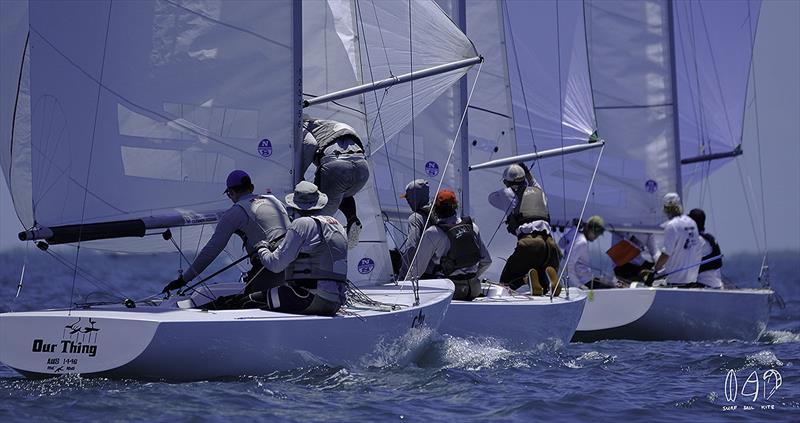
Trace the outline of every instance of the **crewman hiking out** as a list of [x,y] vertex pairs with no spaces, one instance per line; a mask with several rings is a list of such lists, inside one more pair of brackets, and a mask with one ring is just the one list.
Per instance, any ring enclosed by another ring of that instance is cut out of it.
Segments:
[[186,271],[162,289],[164,293],[181,288],[203,271],[223,251],[232,235],[236,234],[242,240],[244,249],[251,255],[251,268],[244,277],[246,293],[255,292],[277,286],[283,283],[283,273],[275,273],[263,268],[260,260],[252,256],[256,250],[255,246],[261,242],[277,245],[284,236],[289,225],[289,218],[283,205],[278,199],[271,195],[254,194],[254,186],[249,175],[241,170],[234,170],[227,176],[225,193],[234,204],[220,216],[213,235]]

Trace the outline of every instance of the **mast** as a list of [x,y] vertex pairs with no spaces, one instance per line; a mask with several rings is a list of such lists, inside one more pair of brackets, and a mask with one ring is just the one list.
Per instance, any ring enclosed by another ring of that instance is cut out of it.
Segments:
[[673,121],[673,140],[675,151],[676,191],[682,199],[683,198],[682,185],[682,173],[680,147],[679,118],[678,109],[678,94],[676,65],[675,46],[674,19],[674,13],[673,6],[674,0],[668,0],[668,24],[670,51],[670,58],[672,97]]
[[303,51],[302,36],[303,29],[302,24],[302,2],[293,0],[292,5],[293,32],[292,36],[293,58],[293,81],[295,85],[293,96],[293,110],[294,122],[293,126],[294,166],[293,177],[295,185],[304,178],[302,166],[302,132],[301,128],[302,120],[303,101],[302,92],[303,85],[302,52]]
[[[462,215],[467,215],[471,216],[470,203],[469,164],[469,134],[468,117],[469,113],[466,113],[468,93],[468,76],[464,75],[459,84],[460,110],[464,110],[464,117],[459,140],[461,144],[461,195]],[[465,35],[467,31],[466,0],[458,0],[458,26]]]

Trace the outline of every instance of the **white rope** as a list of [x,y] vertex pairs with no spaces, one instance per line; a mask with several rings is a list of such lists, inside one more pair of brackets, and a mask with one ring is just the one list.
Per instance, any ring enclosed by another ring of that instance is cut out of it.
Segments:
[[[442,186],[444,177],[449,166],[454,150],[456,143],[459,139],[461,130],[469,108],[469,105],[482,69],[483,62],[480,62],[479,66],[464,108],[459,125],[453,140],[451,146],[443,171],[435,192],[438,193]],[[409,276],[411,273],[419,252],[419,248],[417,248],[409,265],[409,269],[406,274],[404,280],[408,280]],[[426,222],[429,222],[433,213],[434,207],[431,207],[426,218]],[[420,238],[418,245],[421,245],[427,231],[423,231]],[[412,279],[417,279],[421,275],[417,275]],[[467,171],[469,170],[463,169],[461,171]]]
[[[592,191],[593,186],[605,146],[604,144],[600,150],[592,176],[582,208],[578,222],[572,239],[570,243],[570,247],[568,250],[565,263],[560,272],[558,280],[558,284],[560,285],[569,263],[574,245],[574,243],[580,229],[580,222],[582,222],[586,207],[587,204]],[[550,296],[552,301],[554,290],[551,289]]]

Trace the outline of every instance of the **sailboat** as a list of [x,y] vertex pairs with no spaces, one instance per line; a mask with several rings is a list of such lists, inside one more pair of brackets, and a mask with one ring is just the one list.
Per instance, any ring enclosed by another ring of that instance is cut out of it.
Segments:
[[[588,208],[592,214],[602,215],[612,231],[637,235],[641,239],[659,236],[665,218],[661,212],[661,200],[667,192],[681,193],[742,152],[741,141],[754,36],[760,2],[725,3],[708,1],[678,2],[670,0],[656,0],[641,2],[586,0],[584,4],[592,90],[598,130],[608,142]],[[766,281],[760,289],[693,289],[637,286],[626,289],[591,290],[574,340],[583,341],[618,338],[644,340],[713,340],[722,339],[757,340],[767,327],[772,290]],[[563,198],[553,201],[557,207],[562,203],[566,216],[576,216],[582,194],[563,192]],[[574,172],[588,172],[593,164],[576,157],[569,163]]]
[[[452,301],[439,332],[460,337],[493,338],[512,348],[532,348],[547,342],[568,343],[577,327],[586,297],[583,293],[553,297],[538,297],[512,291],[496,283],[506,258],[514,249],[515,237],[495,231],[503,222],[505,215],[488,204],[488,194],[502,186],[502,168],[478,169],[469,165],[517,155],[519,138],[515,129],[504,17],[506,4],[500,1],[466,1],[438,1],[438,3],[465,31],[485,60],[479,68],[473,69],[460,86],[452,88],[427,109],[426,113],[400,132],[398,138],[387,144],[388,153],[379,159],[384,165],[379,173],[384,189],[381,206],[387,219],[396,227],[402,227],[409,210],[406,205],[397,203],[397,189],[413,179],[422,178],[431,180],[432,192],[439,186],[450,189],[457,193],[460,211],[463,216],[469,215],[480,226],[481,236],[493,259],[492,267],[487,271],[482,288],[484,295],[471,301]],[[396,229],[391,238],[402,241],[404,235]],[[447,137],[451,144],[443,146],[435,141]]]
[[[390,128],[402,128],[413,116],[404,105],[414,97],[422,109],[480,60],[469,40],[432,1],[385,2],[371,1],[172,2],[168,1],[61,3],[17,2],[4,6],[3,31],[2,165],[18,215],[26,228],[19,236],[51,255],[60,243],[74,246],[73,275],[93,279],[80,262],[82,247],[122,252],[182,251],[206,241],[219,214],[231,204],[222,198],[224,176],[234,168],[247,168],[260,192],[271,192],[281,199],[303,175],[299,165],[300,118],[303,113],[345,121],[364,133],[379,114]],[[438,328],[454,290],[448,280],[389,283],[389,257],[373,181],[358,196],[363,230],[360,246],[349,253],[349,277],[360,293],[335,317],[293,315],[256,309],[211,311],[195,307],[216,297],[242,291],[241,283],[202,284],[180,296],[94,302],[70,300],[69,308],[0,314],[0,361],[27,376],[43,376],[67,373],[148,379],[193,380],[242,375],[257,375],[308,364],[357,365],[380,345],[398,342],[418,327]],[[384,66],[410,46],[424,50],[435,39],[446,44],[408,66]],[[381,90],[382,102],[369,100],[373,90]],[[414,94],[404,85],[417,80]],[[13,79],[5,69],[15,63]]]

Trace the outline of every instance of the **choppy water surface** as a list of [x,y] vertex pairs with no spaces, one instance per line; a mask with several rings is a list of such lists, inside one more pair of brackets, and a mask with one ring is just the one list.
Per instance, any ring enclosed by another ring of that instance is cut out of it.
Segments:
[[[609,341],[588,344],[542,345],[534,351],[513,351],[490,339],[462,339],[438,334],[410,364],[402,356],[403,347],[377,351],[357,368],[318,366],[262,376],[179,384],[128,380],[89,379],[73,376],[29,381],[0,363],[0,421],[29,421],[142,420],[152,421],[249,419],[297,421],[487,421],[560,421],[624,419],[630,421],[725,421],[736,418],[757,421],[798,421],[800,402],[800,261],[799,253],[773,254],[772,282],[787,306],[773,308],[769,329],[759,342],[655,342]],[[4,311],[68,305],[73,274],[51,258],[33,250],[28,253],[25,282],[20,298],[13,300],[24,256],[20,251],[0,254],[0,310]],[[174,256],[108,256],[81,252],[81,266],[122,294],[137,298],[156,292],[173,275],[177,264]],[[743,286],[753,286],[758,267],[758,257],[744,256],[726,259],[726,273]],[[725,399],[725,379],[730,369],[735,371],[741,387],[754,371],[761,382],[757,399],[739,394],[734,403]],[[78,278],[75,287],[75,298],[100,289]],[[775,371],[782,377],[782,385],[772,393]],[[771,375],[766,392],[763,375]],[[60,253],[69,259],[69,249]]]

